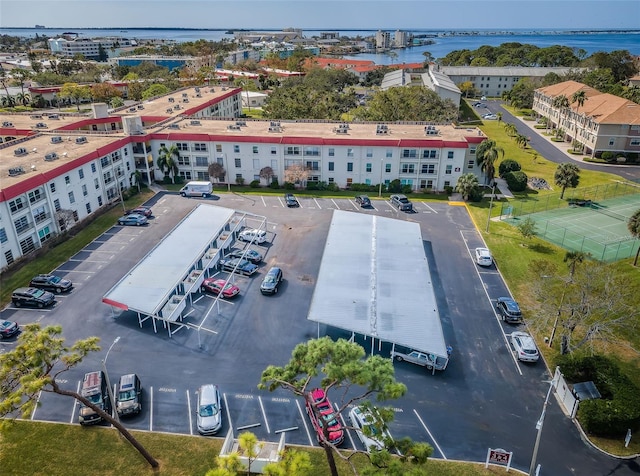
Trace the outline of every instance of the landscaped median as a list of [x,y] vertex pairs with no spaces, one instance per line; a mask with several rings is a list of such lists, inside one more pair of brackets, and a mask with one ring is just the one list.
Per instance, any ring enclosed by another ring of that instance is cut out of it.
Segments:
[[[4,475],[21,475],[44,474],[48,476],[94,474],[103,476],[128,474],[133,475],[192,476],[203,475],[215,467],[215,460],[222,446],[223,439],[185,436],[146,432],[133,432],[142,445],[160,462],[160,470],[156,474],[128,442],[119,437],[116,430],[105,427],[84,428],[77,425],[23,421],[5,422],[5,428],[0,435],[0,467]],[[516,474],[525,474],[512,468],[507,474],[505,467],[494,466],[484,469],[484,463],[453,462],[433,459],[419,469],[432,476],[482,476]],[[320,448],[296,447],[295,450],[309,452],[313,469],[309,476],[321,476],[330,474],[324,451]],[[346,462],[338,460],[338,470],[340,475],[353,475],[352,470]],[[368,465],[368,459],[361,454],[352,459],[360,470]],[[407,474],[411,474],[411,465],[407,464]]]

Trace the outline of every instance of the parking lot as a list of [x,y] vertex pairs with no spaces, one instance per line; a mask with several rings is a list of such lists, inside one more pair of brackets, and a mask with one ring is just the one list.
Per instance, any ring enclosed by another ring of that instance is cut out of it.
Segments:
[[[535,426],[546,391],[548,375],[543,364],[520,364],[515,358],[507,337],[517,326],[502,323],[494,311],[496,297],[510,295],[495,265],[480,269],[471,255],[476,247],[484,246],[464,207],[438,202],[414,202],[414,213],[400,212],[387,201],[372,197],[372,208],[362,209],[353,200],[298,197],[300,208],[287,208],[283,197],[226,194],[208,199],[189,199],[170,194],[158,194],[149,204],[155,213],[148,225],[139,227],[113,226],[54,272],[75,282],[71,294],[58,296],[58,303],[50,310],[4,309],[1,317],[23,323],[62,324],[67,343],[96,334],[101,338],[102,352],[88,356],[80,366],[62,375],[61,386],[78,390],[84,372],[99,370],[107,349],[118,336],[105,364],[113,385],[122,374],[136,372],[143,383],[143,412],[124,421],[129,428],[197,435],[195,423],[196,390],[204,383],[218,384],[223,397],[223,427],[221,432],[251,430],[261,439],[275,441],[285,431],[287,444],[318,445],[301,399],[283,391],[270,393],[256,389],[262,372],[268,364],[285,365],[295,344],[321,335],[350,338],[350,334],[310,322],[306,318],[333,210],[345,210],[419,222],[447,343],[454,348],[448,369],[433,375],[423,368],[407,363],[395,363],[397,379],[408,386],[408,395],[392,403],[396,417],[389,430],[396,439],[405,436],[432,444],[435,457],[482,461],[489,446],[514,451],[515,467],[527,468],[535,437]],[[186,327],[169,337],[160,324],[156,334],[149,319],[140,327],[134,313],[121,312],[101,303],[101,297],[198,203],[204,202],[268,217],[269,242],[251,246],[266,257],[255,276],[233,278],[242,293],[233,299],[215,301],[210,295],[196,294],[183,321],[194,326],[204,323],[200,332]],[[77,406],[72,399],[45,393],[31,418],[44,421],[77,422]],[[260,282],[268,267],[280,265],[285,277],[277,295],[263,296],[259,291]],[[354,432],[350,431],[343,447],[362,447]],[[557,404],[549,407],[548,419],[564,420]],[[375,350],[388,357],[391,345],[383,344]],[[359,335],[355,339],[368,351],[371,344]],[[1,341],[2,348],[10,348],[16,340]],[[541,458],[555,449],[541,447]],[[564,461],[555,474],[566,474]]]

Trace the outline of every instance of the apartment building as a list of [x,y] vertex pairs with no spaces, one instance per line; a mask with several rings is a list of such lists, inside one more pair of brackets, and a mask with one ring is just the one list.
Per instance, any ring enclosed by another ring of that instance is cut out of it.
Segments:
[[[575,81],[568,81],[535,90],[533,109],[539,115],[548,119],[551,128],[563,130],[563,139],[570,143],[577,141],[584,154],[599,158],[603,152],[610,152],[615,155],[640,154],[640,105],[615,95],[602,93],[593,88]],[[574,94],[584,90],[584,102],[573,101]],[[568,107],[563,106],[556,100],[561,97],[567,98]]]
[[386,49],[390,48],[391,44],[391,36],[390,32],[386,31],[378,30],[375,35],[376,49]]
[[[444,124],[406,123],[368,123],[344,124],[322,121],[282,121],[240,120],[241,89],[190,88],[111,112],[104,106],[95,106],[93,115],[71,115],[52,120],[18,114],[4,115],[0,134],[7,136],[9,131],[16,139],[0,144],[0,172],[2,187],[0,191],[0,270],[40,247],[55,235],[68,229],[100,208],[119,200],[121,191],[135,185],[136,170],[145,181],[162,180],[164,175],[155,165],[163,147],[176,146],[179,152],[177,175],[186,180],[212,180],[208,173],[209,164],[218,163],[227,171],[222,183],[259,180],[266,187],[267,181],[259,175],[266,166],[274,170],[271,179],[284,183],[287,169],[296,166],[304,167],[310,173],[302,187],[310,182],[326,182],[347,190],[354,183],[389,185],[395,179],[415,190],[441,191],[455,184],[463,173],[481,174],[475,159],[475,149],[485,137],[477,128],[460,128]],[[46,128],[34,129],[33,125],[46,120]]]
[[104,38],[76,38],[72,39],[64,38],[54,38],[48,40],[49,47],[52,53],[57,54],[64,57],[71,58],[77,55],[81,55],[88,59],[98,59],[100,55],[100,47],[104,50],[108,56],[113,55],[113,52],[123,48],[127,48],[132,46],[131,41],[125,38],[113,37],[106,37]]

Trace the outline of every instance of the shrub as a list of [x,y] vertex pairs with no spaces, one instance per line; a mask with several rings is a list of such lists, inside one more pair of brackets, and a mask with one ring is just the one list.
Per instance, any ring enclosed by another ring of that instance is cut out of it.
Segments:
[[635,431],[640,428],[640,390],[630,379],[620,372],[619,368],[614,362],[603,356],[590,356],[577,359],[570,356],[563,356],[558,362],[566,379],[571,382],[593,381],[601,395],[601,399],[589,400],[581,402],[578,411],[578,418],[584,429],[590,434],[606,437],[622,437],[628,429]]
[[278,189],[280,188],[279,183],[277,179],[273,179],[271,183],[269,184],[269,188],[274,189]]
[[286,190],[294,190],[295,188],[295,184],[290,182],[284,182],[283,187]]
[[242,177],[237,177],[236,180],[236,184],[241,186],[244,185],[245,181],[246,180]]
[[509,172],[521,171],[521,165],[516,161],[512,159],[506,159],[500,163],[499,168],[499,176],[504,179],[505,174]]
[[453,193],[454,187],[450,186],[445,186],[444,188],[445,192],[447,195],[451,195]]
[[604,160],[608,162],[613,160],[615,156],[613,152],[607,151],[603,152],[602,151],[601,158]]
[[[406,195],[410,194],[414,191],[413,190],[411,185],[403,185],[401,189],[401,192]],[[453,187],[449,187],[452,189],[453,191]]]
[[250,188],[260,188],[260,181],[258,180],[254,180],[249,183]]
[[484,195],[484,191],[479,187],[473,188],[469,196],[469,201],[474,202],[478,202],[482,201]]
[[335,183],[330,183],[329,185],[328,183],[326,190],[331,191],[339,191],[339,188],[337,184]]
[[504,178],[510,190],[514,192],[520,192],[526,190],[527,186],[528,177],[524,172],[520,171],[516,171],[512,172],[509,172],[505,174]]

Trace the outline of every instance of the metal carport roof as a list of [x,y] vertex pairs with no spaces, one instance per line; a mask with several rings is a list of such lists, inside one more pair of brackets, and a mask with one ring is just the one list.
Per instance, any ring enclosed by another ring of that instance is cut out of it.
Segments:
[[447,351],[424,247],[419,224],[406,221],[353,212],[334,211],[308,316],[310,320],[447,358]]
[[234,214],[234,210],[210,205],[200,204],[191,212],[168,234],[126,275],[104,295],[103,302],[125,310],[129,309],[147,315],[156,315],[172,293],[210,246],[216,237]]

